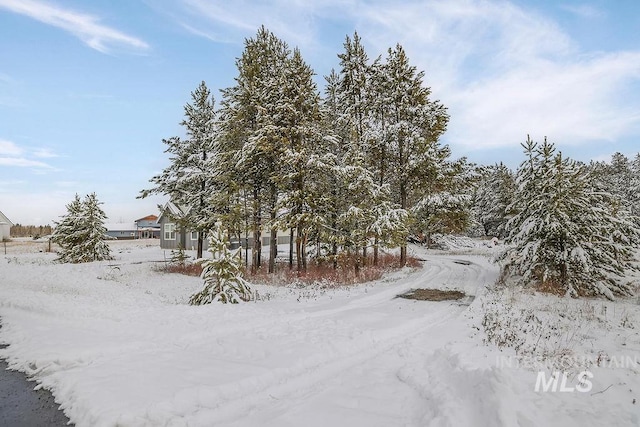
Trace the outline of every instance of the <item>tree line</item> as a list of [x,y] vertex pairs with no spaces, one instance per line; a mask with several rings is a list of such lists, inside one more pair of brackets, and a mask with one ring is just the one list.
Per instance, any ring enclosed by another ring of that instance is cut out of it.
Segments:
[[29,225],[16,224],[10,227],[10,235],[13,237],[30,237],[37,238],[50,235],[52,232],[52,227],[49,225],[39,225],[41,226]]
[[482,233],[506,239],[506,248],[497,259],[501,262],[503,280],[524,285],[534,285],[546,290],[577,296],[601,295],[611,299],[616,295],[634,295],[634,283],[627,273],[637,269],[637,251],[640,241],[640,152],[632,161],[620,153],[615,153],[609,162],[581,163],[564,156],[549,142],[537,143],[528,138],[523,145],[525,159],[515,172],[500,164],[485,168],[482,179],[476,188],[473,206],[476,227]]
[[629,295],[634,288],[624,274],[635,267],[634,259],[640,236],[640,184],[640,155],[632,162],[617,153],[610,164],[596,161],[586,165],[563,156],[546,139],[541,145],[528,139],[523,145],[525,160],[515,172],[501,164],[480,168],[463,158],[452,161],[450,148],[440,142],[450,120],[446,106],[434,99],[421,71],[411,64],[401,44],[391,48],[371,61],[357,33],[346,37],[336,67],[326,77],[322,94],[314,81],[314,73],[297,48],[293,49],[263,26],[254,37],[245,40],[243,53],[236,60],[235,85],[221,90],[220,106],[216,109],[214,97],[204,81],[194,90],[184,109],[185,136],[163,139],[171,164],[151,179],[152,187],[141,191],[139,198],[156,193],[167,195],[172,202],[182,207],[182,216],[172,218],[185,230],[198,231],[198,258],[202,258],[203,236],[219,222],[230,238],[253,236],[251,274],[263,265],[261,241],[263,230],[270,233],[268,272],[275,272],[278,230],[290,230],[289,265],[303,272],[309,260],[337,264],[346,257],[358,272],[370,254],[376,264],[380,248],[399,247],[402,265],[406,262],[408,237],[428,242],[433,233],[462,232],[506,239],[506,249],[500,257],[504,280],[550,288],[573,295]]
[[346,255],[358,270],[370,252],[376,264],[379,248],[400,247],[401,264],[406,262],[408,235],[465,230],[470,218],[471,185],[475,178],[474,167],[464,159],[452,161],[449,147],[439,143],[449,121],[447,109],[440,101],[431,99],[431,89],[424,84],[424,73],[411,64],[401,44],[388,49],[385,56],[370,60],[357,33],[345,39],[343,52],[338,54],[338,68],[325,77],[325,86],[322,95],[314,81],[314,71],[304,60],[299,49],[292,49],[263,26],[254,37],[245,40],[243,53],[235,60],[238,73],[233,86],[221,90],[220,107],[216,109],[213,95],[204,81],[196,88],[184,110],[185,137],[176,136],[163,140],[170,158],[170,165],[151,179],[152,188],[141,191],[140,198],[155,193],[167,195],[171,201],[186,208],[184,216],[173,219],[183,228],[199,232],[198,257],[202,255],[202,237],[219,220],[231,237],[253,236],[251,272],[262,266],[261,236],[264,229],[271,233],[268,272],[275,271],[278,230],[290,230],[289,263],[301,271],[305,270],[310,256],[337,265],[340,256]]

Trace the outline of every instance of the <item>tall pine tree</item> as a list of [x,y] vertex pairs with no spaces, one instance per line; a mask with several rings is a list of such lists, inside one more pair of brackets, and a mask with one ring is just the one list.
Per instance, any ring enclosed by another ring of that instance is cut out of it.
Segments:
[[204,236],[211,226],[214,215],[209,198],[214,189],[214,181],[210,168],[214,155],[214,141],[217,131],[217,120],[214,99],[204,81],[191,94],[192,102],[184,105],[185,117],[180,124],[185,128],[186,138],[174,137],[162,141],[167,147],[165,152],[170,154],[170,164],[162,173],[151,178],[150,182],[155,185],[150,189],[141,191],[139,198],[147,197],[152,194],[163,194],[168,195],[173,203],[181,207],[185,215],[180,218],[175,218],[183,228],[198,232],[197,257],[202,258]]

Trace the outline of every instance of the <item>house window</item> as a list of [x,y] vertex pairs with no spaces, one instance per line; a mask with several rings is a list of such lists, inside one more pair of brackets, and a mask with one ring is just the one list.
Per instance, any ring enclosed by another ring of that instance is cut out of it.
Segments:
[[176,238],[175,224],[171,223],[168,223],[164,224],[164,239],[167,240],[175,240]]
[[191,240],[198,240],[198,232],[191,232]]

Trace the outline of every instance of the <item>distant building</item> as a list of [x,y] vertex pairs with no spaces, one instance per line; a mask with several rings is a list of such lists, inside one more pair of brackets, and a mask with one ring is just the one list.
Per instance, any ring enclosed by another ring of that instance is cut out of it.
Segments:
[[[183,217],[188,213],[189,208],[179,206],[171,202],[167,202],[163,208],[160,216],[157,221],[160,228],[160,245],[162,249],[177,249],[181,247],[186,250],[194,250],[197,248],[198,232],[189,230],[180,230],[174,219]],[[249,237],[242,236],[241,241],[237,242],[237,237],[231,236],[231,248],[248,245],[250,249],[253,245],[253,235]],[[284,231],[278,231],[277,240],[277,244],[289,244],[290,236],[288,232]],[[264,229],[261,238],[262,246],[268,246],[270,242],[270,230]],[[208,249],[208,240],[205,238],[203,242],[203,249]]]
[[121,240],[156,238],[160,238],[160,226],[157,221],[158,217],[154,215],[148,215],[148,216],[138,219],[132,223],[109,223],[105,224],[108,236]]
[[155,215],[148,215],[148,216],[135,220],[136,228],[136,234],[137,238],[160,238],[161,228],[160,224],[158,222],[158,217]]
[[10,239],[10,232],[11,228],[14,224],[0,211],[0,241],[2,241],[6,239]]
[[[161,213],[157,220],[160,230],[160,245],[162,249],[177,249],[181,247],[187,250],[197,249],[198,233],[185,230],[180,230],[175,221],[175,218],[180,218],[185,216],[189,209],[177,205],[171,202],[167,202],[163,208]],[[205,239],[204,248],[208,247]]]
[[107,235],[113,238],[120,240],[128,240],[135,239],[136,235],[136,230],[137,228],[135,223],[106,223],[105,226],[107,229]]

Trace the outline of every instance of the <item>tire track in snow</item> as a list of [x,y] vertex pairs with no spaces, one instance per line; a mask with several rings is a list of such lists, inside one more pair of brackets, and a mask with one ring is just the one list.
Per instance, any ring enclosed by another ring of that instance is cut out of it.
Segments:
[[[450,304],[434,312],[389,328],[373,331],[371,336],[366,336],[355,342],[349,343],[348,349],[337,354],[327,354],[297,364],[289,368],[279,368],[267,374],[246,378],[237,382],[217,387],[210,387],[195,393],[212,396],[211,391],[215,391],[216,403],[206,402],[199,402],[199,411],[193,414],[186,414],[176,417],[168,423],[183,421],[199,426],[198,419],[215,420],[216,425],[234,422],[251,413],[273,406],[274,399],[284,399],[285,404],[292,397],[301,393],[316,393],[324,388],[327,381],[349,371],[354,367],[369,363],[411,338],[429,331],[460,315],[467,308]],[[480,285],[486,276],[486,271],[478,264],[463,265],[455,263],[456,258],[434,257],[431,261],[437,261],[436,268],[428,268],[403,280],[397,285],[371,295],[353,300],[339,307],[310,313],[303,313],[292,316],[287,321],[297,318],[322,317],[341,315],[348,316],[350,312],[374,307],[381,304],[387,304],[399,293],[426,282],[437,287],[449,283],[462,280],[467,287],[471,282]],[[179,396],[180,401],[188,396]]]
[[[200,413],[184,417],[180,416],[168,421],[167,425],[178,424],[183,421],[188,425],[203,425],[196,420],[201,417],[217,425],[234,422],[261,407],[272,405],[274,399],[286,399],[296,394],[320,387],[322,383],[354,367],[365,363],[391,350],[408,339],[441,325],[464,311],[464,307],[450,305],[427,316],[406,323],[400,326],[379,331],[372,339],[351,346],[349,350],[339,354],[302,362],[290,368],[279,368],[267,374],[243,379],[238,382],[206,389],[215,389],[216,403],[210,406],[205,402],[199,402]],[[202,394],[212,397],[211,390],[196,390],[193,397]],[[152,424],[157,421],[150,415],[149,420]],[[176,396],[176,399],[183,400],[188,396]],[[158,407],[166,406],[166,403],[158,403]],[[186,392],[191,395],[193,390]]]
[[[373,288],[374,292],[359,295],[349,299],[346,303],[339,307],[309,311],[302,310],[289,313],[283,313],[279,316],[270,316],[267,320],[258,316],[249,321],[238,324],[237,318],[230,319],[233,325],[227,323],[223,325],[220,319],[216,320],[217,331],[196,334],[189,334],[185,341],[205,339],[225,339],[258,328],[263,329],[281,324],[285,321],[293,323],[315,318],[326,318],[347,311],[358,309],[363,309],[386,303],[396,296],[410,289],[417,282],[431,282],[438,281],[450,272],[450,268],[444,269],[439,263],[435,263],[402,279],[392,286],[381,290]],[[190,319],[195,325],[201,325],[202,318],[198,316]]]

